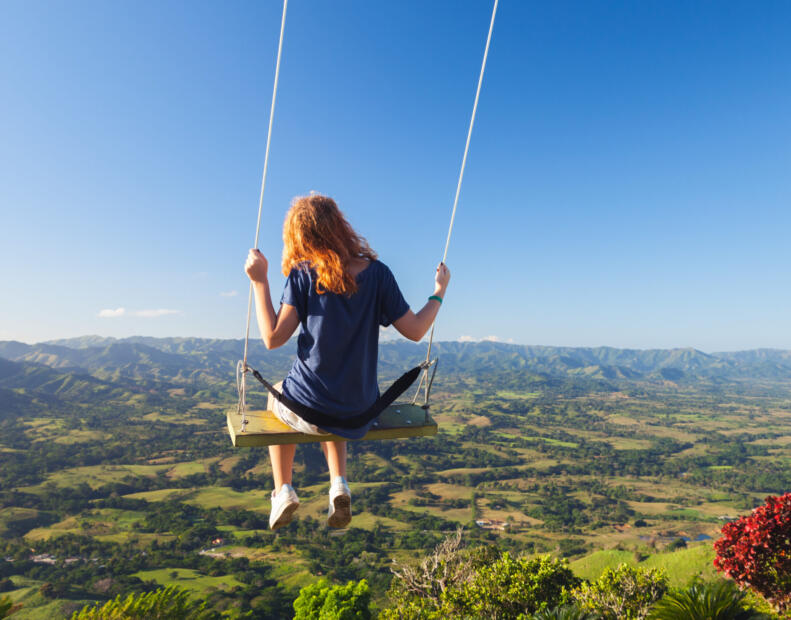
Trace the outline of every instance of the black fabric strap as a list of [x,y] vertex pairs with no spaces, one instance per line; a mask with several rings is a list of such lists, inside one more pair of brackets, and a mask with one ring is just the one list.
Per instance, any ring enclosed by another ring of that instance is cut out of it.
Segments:
[[410,387],[422,370],[423,366],[416,366],[405,373],[390,386],[366,411],[351,417],[337,418],[301,404],[287,397],[276,389],[273,385],[266,381],[257,370],[250,368],[252,374],[277,400],[306,421],[319,427],[335,427],[347,429],[355,429],[363,426],[375,418],[388,406]]

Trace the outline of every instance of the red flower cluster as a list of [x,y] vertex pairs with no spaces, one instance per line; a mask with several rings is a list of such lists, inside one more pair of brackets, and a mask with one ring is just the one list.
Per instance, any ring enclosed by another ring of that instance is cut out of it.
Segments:
[[734,580],[740,587],[749,587],[762,596],[780,611],[791,609],[791,492],[780,497],[768,496],[764,505],[754,509],[752,513],[724,526],[721,531],[722,537],[715,542],[716,557],[713,566]]

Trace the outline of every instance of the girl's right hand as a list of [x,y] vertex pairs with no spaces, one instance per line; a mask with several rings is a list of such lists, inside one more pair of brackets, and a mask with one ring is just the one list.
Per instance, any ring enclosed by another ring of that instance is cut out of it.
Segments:
[[247,260],[245,264],[245,270],[251,281],[266,283],[267,279],[268,262],[264,255],[257,249],[250,249],[249,251]]
[[435,293],[439,296],[443,298],[451,276],[450,271],[444,263],[440,263],[436,269],[435,280]]

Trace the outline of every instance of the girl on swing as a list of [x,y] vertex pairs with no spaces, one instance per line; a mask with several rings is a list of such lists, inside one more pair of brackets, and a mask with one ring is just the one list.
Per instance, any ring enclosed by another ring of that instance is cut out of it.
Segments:
[[[420,341],[435,320],[450,279],[450,272],[443,263],[436,268],[434,293],[419,312],[414,313],[405,300],[392,273],[354,230],[331,198],[314,194],[294,199],[284,221],[282,270],[287,279],[278,312],[273,308],[267,274],[268,261],[260,251],[251,248],[244,268],[253,285],[258,325],[264,343],[269,350],[287,343],[299,325],[297,359],[280,387],[284,395],[299,403],[341,419],[351,417],[365,410],[378,399],[377,367],[379,327],[392,324],[405,338]],[[300,503],[292,485],[292,469],[296,445],[269,446],[274,482],[271,499],[270,528],[277,529],[289,523]],[[321,443],[330,474],[328,527],[345,528],[351,520],[351,497],[346,478],[346,441],[326,441]],[[372,422],[358,429],[316,426],[305,421],[270,395],[267,407],[283,422],[299,432],[318,435],[332,433],[347,439],[359,439],[366,434]]]

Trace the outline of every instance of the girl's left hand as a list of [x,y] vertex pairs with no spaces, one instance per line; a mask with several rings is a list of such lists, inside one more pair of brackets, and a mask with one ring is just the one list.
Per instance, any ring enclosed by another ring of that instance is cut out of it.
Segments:
[[266,283],[267,281],[268,262],[264,255],[257,249],[250,249],[245,265],[245,271],[252,282],[257,282]]

